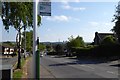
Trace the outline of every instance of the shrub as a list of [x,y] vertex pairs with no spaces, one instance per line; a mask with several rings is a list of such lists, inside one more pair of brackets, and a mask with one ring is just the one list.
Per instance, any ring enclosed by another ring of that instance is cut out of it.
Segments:
[[72,35],[69,39],[68,37],[69,41],[68,43],[67,41],[67,48],[70,49],[73,47],[84,47],[85,45],[85,44],[82,37],[76,36],[78,37],[74,38],[73,37]]
[[104,45],[111,45],[115,43],[115,38],[112,36],[107,36],[102,40],[101,44]]
[[92,49],[95,47],[79,47],[75,48],[72,48],[72,52],[75,52],[77,57],[78,55],[79,57],[82,56],[92,56],[93,52],[92,54]]
[[55,52],[48,52],[47,55],[57,55],[57,53]]
[[120,54],[120,45],[116,44],[111,44],[113,45],[103,45],[91,47],[82,47],[76,48],[72,48],[72,52],[76,52],[76,56],[78,57],[82,56],[86,57],[89,56],[98,58],[103,57],[109,57],[118,56],[119,58]]

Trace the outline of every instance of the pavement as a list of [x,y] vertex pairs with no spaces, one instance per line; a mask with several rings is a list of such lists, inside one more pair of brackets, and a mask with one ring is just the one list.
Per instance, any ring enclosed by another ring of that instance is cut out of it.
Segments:
[[55,76],[48,70],[44,67],[45,66],[40,65],[40,78],[55,78]]
[[[55,78],[53,74],[47,69],[42,65],[40,63],[40,78]],[[33,78],[33,70],[32,72],[33,68],[32,70],[33,67],[32,60],[32,57],[27,63],[27,78]]]

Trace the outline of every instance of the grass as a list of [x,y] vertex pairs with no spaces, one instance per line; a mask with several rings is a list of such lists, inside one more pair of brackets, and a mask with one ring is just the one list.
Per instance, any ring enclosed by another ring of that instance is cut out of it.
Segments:
[[21,78],[23,73],[22,74],[22,70],[18,69],[19,70],[14,71],[13,76],[13,78]]
[[[15,69],[13,73],[13,77],[14,79],[17,78],[22,78],[23,72],[23,70],[22,69],[26,61],[24,58],[21,58],[21,69],[17,69],[17,64],[15,64]],[[30,57],[26,58],[26,59],[30,59],[28,58]]]

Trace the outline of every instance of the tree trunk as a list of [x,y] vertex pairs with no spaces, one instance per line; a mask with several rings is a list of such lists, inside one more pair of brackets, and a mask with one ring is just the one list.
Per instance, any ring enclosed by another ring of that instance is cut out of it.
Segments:
[[26,26],[24,26],[24,59],[26,59]]
[[20,28],[19,26],[19,31],[18,32],[19,36],[18,49],[18,61],[17,68],[20,69],[21,69],[21,55],[20,54],[21,52],[20,47],[21,49],[20,45],[21,47],[20,43],[21,37]]

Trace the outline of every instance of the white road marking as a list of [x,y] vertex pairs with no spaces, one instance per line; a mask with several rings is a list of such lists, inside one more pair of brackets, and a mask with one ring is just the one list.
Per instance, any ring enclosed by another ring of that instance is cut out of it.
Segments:
[[82,66],[86,66],[84,65],[79,65]]
[[85,66],[91,68],[92,69],[96,69],[90,66]]
[[66,62],[71,62],[69,61],[63,61]]
[[90,66],[83,65],[79,65],[81,66],[93,69],[96,69]]
[[107,71],[107,73],[109,73],[117,75],[119,74],[111,71]]

